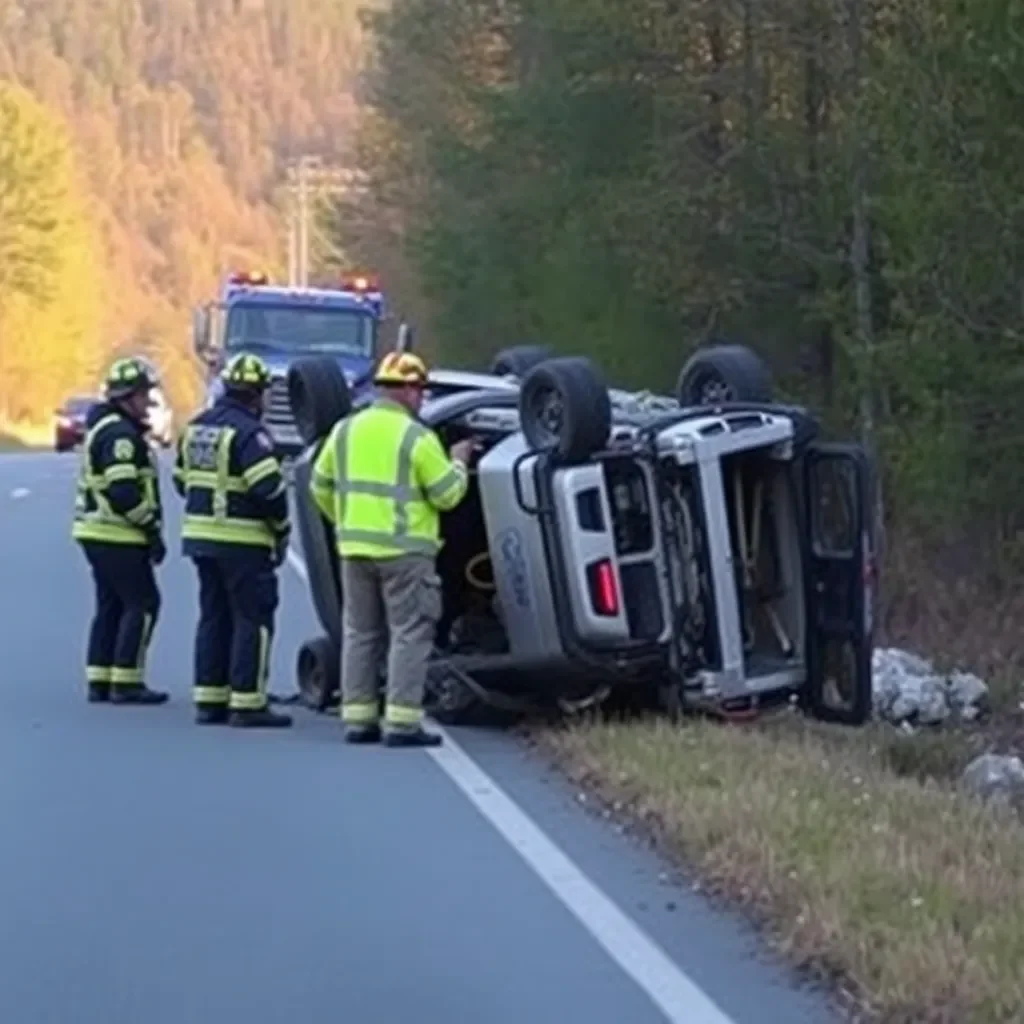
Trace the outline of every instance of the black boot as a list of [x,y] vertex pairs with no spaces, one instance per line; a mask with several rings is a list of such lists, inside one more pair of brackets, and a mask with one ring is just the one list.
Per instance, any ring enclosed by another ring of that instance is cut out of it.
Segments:
[[143,685],[133,685],[129,686],[112,686],[110,692],[110,700],[111,704],[128,705],[139,705],[152,706],[164,704],[168,699],[168,695],[163,692],[152,690]]
[[88,686],[88,702],[93,703],[104,703],[109,701],[110,695],[110,684],[106,683],[90,683]]
[[379,726],[374,724],[368,725],[350,725],[346,727],[345,734],[345,742],[351,744],[373,744],[378,743],[381,739],[381,731]]
[[384,745],[388,747],[424,748],[431,747],[440,747],[443,743],[443,739],[440,735],[429,732],[420,727],[414,730],[395,730],[386,732],[383,739]]
[[287,728],[292,726],[293,722],[290,716],[276,712],[267,707],[259,710],[233,710],[230,714],[229,724],[233,727],[240,728]]
[[227,706],[214,704],[201,704],[196,706],[195,715],[196,724],[205,725],[221,725],[226,724],[229,720],[229,710]]

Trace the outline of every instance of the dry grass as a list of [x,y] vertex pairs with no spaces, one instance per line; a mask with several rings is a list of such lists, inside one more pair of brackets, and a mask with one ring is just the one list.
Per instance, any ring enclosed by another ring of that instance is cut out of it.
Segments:
[[9,452],[26,450],[39,447],[44,447],[52,443],[52,429],[46,426],[30,425],[0,421],[0,451]]
[[643,826],[666,852],[686,864],[706,886],[740,902],[768,927],[782,949],[799,965],[840,982],[872,1016],[882,1021],[960,1024],[1024,1021],[1024,825],[1010,814],[991,811],[947,785],[915,777],[954,774],[969,751],[954,739],[937,740],[920,763],[902,746],[903,775],[890,770],[892,734],[879,729],[831,730],[788,715],[752,726],[733,727],[695,721],[677,727],[663,721],[591,722],[540,734],[540,740],[575,780]]

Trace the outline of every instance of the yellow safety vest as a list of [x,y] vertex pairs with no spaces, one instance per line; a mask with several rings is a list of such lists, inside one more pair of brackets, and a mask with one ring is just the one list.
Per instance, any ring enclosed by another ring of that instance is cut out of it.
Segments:
[[[149,529],[154,518],[159,526],[159,504],[156,485],[156,471],[151,462],[145,467],[138,466],[134,461],[117,461],[96,473],[93,464],[93,450],[102,431],[122,421],[122,417],[113,413],[103,417],[90,429],[85,438],[77,488],[75,514],[71,536],[77,541],[89,541],[143,546],[149,543]],[[123,515],[112,510],[106,491],[112,485],[122,480],[138,480],[142,496],[141,502]]]
[[410,553],[434,555],[440,550],[439,512],[454,508],[464,497],[469,481],[466,466],[448,459],[435,432],[414,420],[404,406],[384,399],[336,424],[315,461],[310,487],[313,499],[334,526],[338,552],[343,557],[391,558]]

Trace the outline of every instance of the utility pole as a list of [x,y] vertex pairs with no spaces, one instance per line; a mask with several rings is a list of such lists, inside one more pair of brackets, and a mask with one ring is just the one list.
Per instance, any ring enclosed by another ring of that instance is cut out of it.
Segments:
[[289,284],[293,287],[308,287],[310,267],[310,254],[311,218],[314,212],[314,201],[325,196],[342,196],[365,188],[365,175],[354,169],[325,165],[319,157],[304,155],[289,165],[286,172],[291,203],[288,225],[288,250]]

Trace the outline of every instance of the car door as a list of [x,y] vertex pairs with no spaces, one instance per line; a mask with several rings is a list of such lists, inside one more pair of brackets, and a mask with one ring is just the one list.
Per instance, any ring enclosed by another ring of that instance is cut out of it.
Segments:
[[808,677],[805,697],[808,710],[823,720],[859,726],[870,717],[872,705],[872,662],[874,611],[873,471],[867,453],[858,445],[816,443],[808,447],[802,460],[805,507],[805,597],[807,608],[807,655]]

